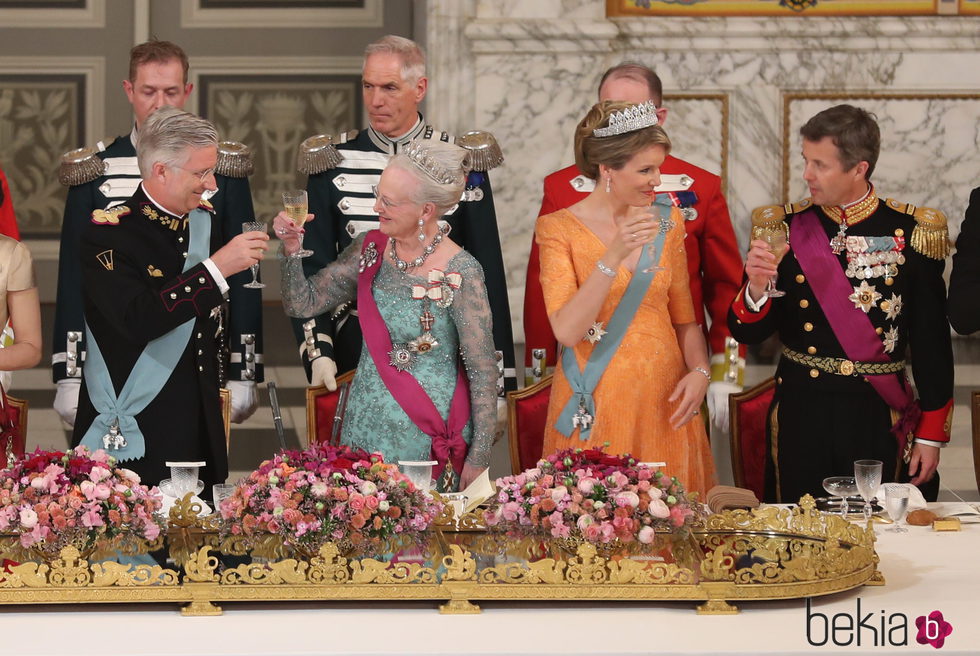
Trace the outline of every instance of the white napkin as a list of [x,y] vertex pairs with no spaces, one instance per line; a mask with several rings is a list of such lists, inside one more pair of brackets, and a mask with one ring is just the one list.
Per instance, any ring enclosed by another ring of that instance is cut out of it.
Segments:
[[980,512],[968,503],[960,502],[944,502],[933,504],[931,510],[941,517],[955,517],[960,519],[961,523],[980,523]]
[[908,511],[927,508],[927,503],[919,489],[913,485],[907,483],[903,484],[899,483],[886,483],[879,487],[875,495],[879,504],[884,508],[885,502],[885,486],[901,486],[907,488],[909,493]]

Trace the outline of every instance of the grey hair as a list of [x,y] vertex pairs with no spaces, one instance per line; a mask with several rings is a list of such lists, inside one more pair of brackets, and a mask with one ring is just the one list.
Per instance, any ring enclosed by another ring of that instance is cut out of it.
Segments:
[[371,43],[365,48],[364,55],[365,60],[370,56],[376,54],[390,54],[398,56],[402,63],[401,72],[402,78],[406,83],[413,84],[426,75],[426,57],[422,48],[415,42],[409,39],[394,35],[387,35]]
[[141,176],[146,177],[151,173],[154,163],[160,162],[170,166],[177,166],[185,162],[189,156],[188,150],[216,146],[218,142],[218,134],[214,125],[205,119],[171,106],[163,106],[153,113],[141,124],[137,137],[137,159]]
[[417,140],[415,143],[424,149],[424,155],[428,163],[435,168],[457,174],[455,182],[448,184],[438,182],[427,173],[426,169],[415,160],[401,152],[395,155],[388,163],[388,167],[396,167],[411,173],[417,182],[410,195],[411,201],[418,204],[431,203],[435,205],[438,216],[443,216],[455,205],[459,203],[466,185],[467,176],[471,168],[470,153],[460,146],[436,140]]

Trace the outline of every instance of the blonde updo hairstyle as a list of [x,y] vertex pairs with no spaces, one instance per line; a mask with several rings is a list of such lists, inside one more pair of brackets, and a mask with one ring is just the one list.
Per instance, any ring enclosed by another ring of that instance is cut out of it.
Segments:
[[651,146],[661,145],[669,155],[671,147],[671,140],[659,124],[613,136],[597,137],[592,134],[595,129],[608,126],[610,117],[614,113],[619,112],[634,105],[620,101],[601,101],[594,105],[576,127],[574,146],[576,167],[585,175],[595,180],[599,179],[599,165],[604,165],[615,170],[622,169],[629,160],[639,152]]
[[427,159],[437,167],[455,174],[455,182],[448,184],[439,182],[432,178],[419,164],[403,153],[396,154],[389,162],[388,166],[402,169],[412,174],[417,182],[410,195],[412,202],[419,204],[432,203],[436,208],[436,215],[441,217],[460,201],[466,185],[467,176],[471,169],[471,160],[470,153],[462,147],[437,140],[426,139],[413,141],[424,148]]

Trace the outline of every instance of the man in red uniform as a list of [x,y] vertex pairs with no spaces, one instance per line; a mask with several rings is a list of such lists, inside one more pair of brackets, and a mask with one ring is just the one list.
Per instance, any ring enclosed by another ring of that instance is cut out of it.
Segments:
[[[741,390],[744,351],[731,337],[726,324],[727,310],[741,283],[742,259],[718,176],[675,157],[669,155],[661,168],[662,184],[655,189],[659,193],[671,193],[684,214],[691,291],[697,320],[705,329],[712,358],[712,379],[707,396],[712,427],[716,434],[712,444],[722,483],[730,473],[727,434],[728,428],[728,394]],[[529,382],[538,379],[556,362],[556,342],[546,312],[540,281],[540,267],[537,243],[532,241],[527,273],[524,304],[525,362]],[[662,104],[662,85],[658,76],[650,69],[638,63],[624,62],[607,70],[599,84],[599,100],[614,100],[635,103],[654,101],[661,125],[665,120],[668,111]],[[595,183],[573,165],[546,176],[544,183],[544,196],[539,216],[569,207],[593,190]],[[706,313],[711,327],[706,324]]]

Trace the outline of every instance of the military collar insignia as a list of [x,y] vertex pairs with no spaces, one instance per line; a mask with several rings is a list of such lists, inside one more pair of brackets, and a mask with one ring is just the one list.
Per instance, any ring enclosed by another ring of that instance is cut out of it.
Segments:
[[879,200],[872,185],[869,190],[868,194],[862,199],[855,203],[845,207],[835,206],[821,206],[821,209],[836,223],[848,226],[852,226],[872,215],[878,208]]
[[418,119],[414,126],[405,134],[396,139],[392,139],[376,131],[373,127],[369,127],[367,131],[370,139],[374,145],[384,152],[390,154],[395,154],[399,152],[399,148],[404,146],[422,134],[427,127],[419,114]]
[[147,266],[147,270],[148,274],[152,277],[163,277],[163,272],[152,264]]
[[141,214],[151,221],[169,229],[175,231],[182,230],[186,227],[187,221],[187,217],[176,217],[161,209],[156,206],[151,202],[148,201],[141,204]]
[[98,209],[92,212],[91,219],[92,223],[99,225],[118,225],[120,218],[131,213],[131,209],[124,205],[120,205],[107,209]]
[[213,214],[215,211],[213,204],[207,199],[202,198],[200,202],[198,207],[207,211]]
[[110,249],[96,254],[96,258],[101,265],[108,271],[113,271],[114,268],[113,251],[114,250]]

